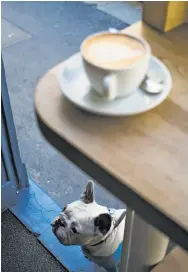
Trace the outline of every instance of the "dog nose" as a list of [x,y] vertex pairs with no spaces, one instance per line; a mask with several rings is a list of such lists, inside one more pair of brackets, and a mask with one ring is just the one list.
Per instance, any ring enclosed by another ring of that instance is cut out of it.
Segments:
[[57,221],[52,221],[51,224],[53,227],[62,225],[61,220],[59,219],[55,220]]

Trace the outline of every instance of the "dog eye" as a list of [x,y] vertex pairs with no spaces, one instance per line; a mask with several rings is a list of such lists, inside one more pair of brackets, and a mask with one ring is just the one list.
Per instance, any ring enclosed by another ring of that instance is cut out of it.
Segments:
[[78,232],[74,226],[72,229],[71,227],[72,232],[76,234],[78,234]]

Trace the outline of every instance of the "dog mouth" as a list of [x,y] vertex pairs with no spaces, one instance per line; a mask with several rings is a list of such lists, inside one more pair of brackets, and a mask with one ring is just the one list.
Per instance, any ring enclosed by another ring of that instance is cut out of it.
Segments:
[[71,246],[75,244],[69,243],[61,238],[62,237],[58,237],[57,235],[55,235],[58,240],[62,245],[67,246]]
[[61,244],[65,246],[67,246],[70,244],[66,243],[66,241],[62,240],[62,238],[57,236],[56,234],[56,237]]
[[51,228],[53,229],[52,230],[54,234],[58,240],[62,245],[67,246],[74,245],[70,243],[69,243],[67,239],[64,239],[66,238],[57,234],[58,229],[59,228],[55,226]]
[[57,226],[53,226],[52,229],[53,232],[56,236],[56,233],[58,229],[58,227]]
[[54,233],[56,237],[61,244],[66,246],[69,245],[65,240],[66,239],[64,239],[56,234]]

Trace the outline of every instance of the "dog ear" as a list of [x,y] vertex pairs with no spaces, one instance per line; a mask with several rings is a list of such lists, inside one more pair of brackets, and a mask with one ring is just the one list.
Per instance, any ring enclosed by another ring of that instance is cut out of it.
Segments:
[[90,180],[90,182],[89,180],[85,190],[81,196],[81,200],[85,202],[87,204],[92,203],[94,200],[94,185],[93,181]]
[[112,218],[110,214],[106,213],[105,214],[101,214],[97,217],[95,218],[94,223],[95,227],[98,227],[99,231],[105,235],[110,229],[112,222]]

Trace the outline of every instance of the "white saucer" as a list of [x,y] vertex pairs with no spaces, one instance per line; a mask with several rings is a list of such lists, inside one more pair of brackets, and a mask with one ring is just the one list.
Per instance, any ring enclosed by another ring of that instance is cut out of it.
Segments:
[[95,91],[91,91],[91,86],[88,79],[83,67],[82,60],[80,53],[77,53],[65,61],[63,70],[61,71],[60,78],[60,83],[61,89],[65,97],[75,105],[85,110],[99,115],[118,116],[126,116],[138,114],[145,112],[154,108],[164,101],[170,92],[172,85],[172,81],[171,76],[168,70],[162,62],[152,55],[149,67],[148,76],[152,79],[158,82],[163,81],[163,91],[158,94],[150,94],[144,91],[140,88],[134,92],[131,96],[124,98],[119,98],[112,101],[108,101],[100,97]]

